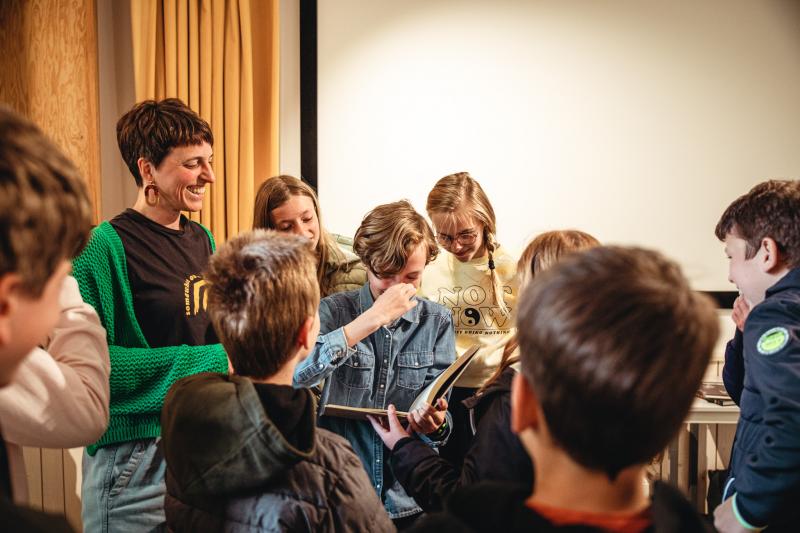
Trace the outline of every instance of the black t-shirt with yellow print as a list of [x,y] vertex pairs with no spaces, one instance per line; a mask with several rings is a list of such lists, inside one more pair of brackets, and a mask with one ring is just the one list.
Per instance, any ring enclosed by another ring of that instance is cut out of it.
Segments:
[[181,215],[180,230],[167,228],[149,219],[133,209],[127,209],[110,221],[122,241],[125,250],[129,281],[133,299],[135,316],[149,345],[155,347],[182,345],[204,345],[218,342],[206,310],[207,304],[207,286],[202,276],[212,251],[208,235],[201,226]]

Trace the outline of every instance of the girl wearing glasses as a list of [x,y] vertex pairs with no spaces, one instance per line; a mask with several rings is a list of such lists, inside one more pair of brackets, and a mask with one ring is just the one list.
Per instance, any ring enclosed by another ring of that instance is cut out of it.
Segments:
[[428,195],[426,209],[436,231],[438,244],[448,253],[441,254],[426,270],[421,289],[421,295],[450,309],[454,319],[457,351],[459,355],[476,343],[483,346],[459,380],[451,393],[450,409],[454,422],[453,432],[447,445],[442,450],[442,456],[457,464],[461,461],[472,437],[468,412],[460,402],[473,395],[497,369],[503,354],[503,347],[513,334],[511,313],[515,305],[518,289],[516,278],[516,260],[496,242],[496,221],[494,211],[481,185],[465,171],[446,176],[438,181]]
[[[486,481],[509,482],[532,487],[534,467],[519,438],[511,429],[511,384],[519,369],[519,354],[517,338],[513,336],[505,347],[501,362],[494,374],[465,405],[471,412],[473,434],[461,468],[457,467],[441,457],[437,457],[436,452],[419,440],[408,438],[410,434],[399,422],[389,421],[388,429],[373,423],[379,436],[392,452],[389,456],[391,470],[410,497],[426,512],[442,511],[443,504],[458,488]],[[520,292],[535,278],[568,255],[601,245],[594,236],[577,230],[562,230],[543,233],[530,242],[522,253],[517,265]]]

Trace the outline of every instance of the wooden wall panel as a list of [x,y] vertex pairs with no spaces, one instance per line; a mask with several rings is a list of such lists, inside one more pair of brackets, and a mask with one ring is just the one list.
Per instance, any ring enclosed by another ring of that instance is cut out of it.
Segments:
[[[100,203],[98,75],[96,5],[95,0],[0,0],[0,100],[36,122],[64,151],[76,164],[87,181],[95,210],[95,220],[99,221]],[[80,531],[80,455],[82,450],[52,450],[25,447],[23,454],[27,476],[29,504],[33,507],[65,515],[76,529]]]
[[42,482],[43,510],[50,513],[59,514],[64,514],[65,510],[63,457],[62,450],[58,449],[42,449],[41,452],[42,461],[41,465],[42,471]]
[[43,509],[42,496],[42,479],[41,448],[35,448],[23,447],[23,460],[25,465],[26,477],[28,488],[28,504],[32,507],[38,509]]
[[100,212],[100,180],[99,170],[97,37],[95,0],[2,0],[0,7],[0,99],[36,122],[65,152],[77,165],[88,182],[97,220]]
[[26,115],[28,114],[27,95],[27,77],[24,73],[26,61],[26,50],[21,37],[25,23],[25,7],[24,0],[10,0],[0,3],[0,55],[0,100]]
[[27,505],[33,508],[65,516],[75,531],[82,531],[81,506],[82,457],[84,448],[62,449],[48,449],[24,447],[23,452],[28,489],[28,500]]
[[82,531],[81,510],[81,492],[83,448],[63,449],[64,506],[65,504],[64,512],[67,519],[72,526],[76,531]]

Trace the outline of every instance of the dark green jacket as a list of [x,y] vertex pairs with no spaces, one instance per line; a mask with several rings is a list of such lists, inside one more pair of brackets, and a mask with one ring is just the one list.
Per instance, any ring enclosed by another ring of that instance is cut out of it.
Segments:
[[375,532],[395,530],[370,484],[363,466],[345,439],[315,426],[315,403],[309,389],[295,390],[289,410],[299,410],[286,434],[271,419],[285,413],[270,413],[251,380],[233,375],[206,373],[185,378],[175,383],[167,396],[162,416],[162,445],[167,465],[165,509],[167,524],[171,530],[193,532],[215,531],[238,532],[293,531],[314,532],[354,531]]

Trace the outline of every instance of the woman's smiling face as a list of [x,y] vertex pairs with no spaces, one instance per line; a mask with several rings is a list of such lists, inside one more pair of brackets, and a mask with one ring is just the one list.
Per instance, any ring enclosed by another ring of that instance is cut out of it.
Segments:
[[207,185],[215,182],[215,176],[211,166],[213,153],[212,148],[208,143],[204,142],[198,145],[175,146],[162,161],[158,167],[150,166],[149,176],[143,175],[145,186],[152,180],[158,189],[158,204],[155,209],[177,212],[184,211],[195,212],[201,210]]

